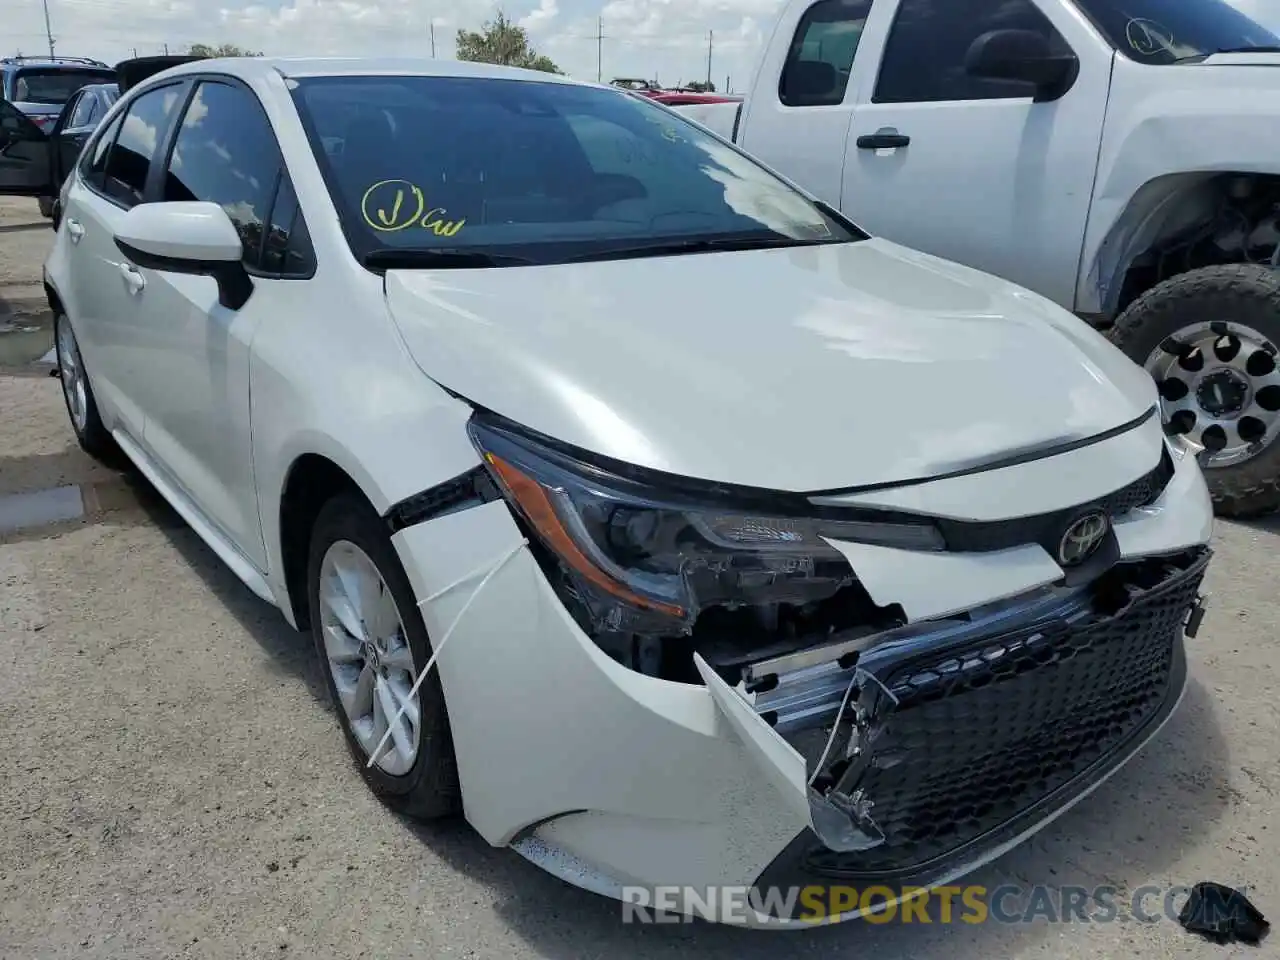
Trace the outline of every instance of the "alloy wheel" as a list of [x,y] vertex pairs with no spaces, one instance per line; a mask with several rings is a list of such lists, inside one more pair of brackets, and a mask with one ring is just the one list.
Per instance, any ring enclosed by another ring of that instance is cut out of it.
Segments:
[[421,708],[418,694],[410,694],[417,676],[403,621],[388,586],[370,557],[354,543],[340,539],[332,544],[322,558],[319,577],[319,601],[322,633],[328,667],[348,726],[367,755],[371,755],[401,707],[405,707],[375,765],[390,776],[401,776],[413,769],[419,750],[421,730]]
[[1183,327],[1149,354],[1144,366],[1156,381],[1160,393],[1163,417],[1170,433],[1182,436],[1199,456],[1202,467],[1219,468],[1249,461],[1273,441],[1280,421],[1280,372],[1276,360],[1276,347],[1250,326],[1237,323],[1209,321]]
[[57,356],[60,378],[68,409],[75,429],[78,434],[83,434],[87,428],[88,418],[88,389],[83,366],[75,336],[66,317],[61,317],[57,325]]

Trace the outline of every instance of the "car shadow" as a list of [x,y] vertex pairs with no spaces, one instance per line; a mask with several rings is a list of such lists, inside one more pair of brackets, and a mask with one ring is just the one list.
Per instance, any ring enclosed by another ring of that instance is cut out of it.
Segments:
[[125,475],[136,494],[139,506],[149,520],[161,529],[176,551],[268,656],[273,668],[300,679],[315,700],[331,711],[332,705],[310,636],[291,627],[278,609],[260,598],[245,586],[185,522],[146,478],[130,465]]
[[[541,957],[558,960],[617,954],[645,958],[677,957],[693,951],[709,960],[750,960],[859,950],[884,958],[944,955],[950,960],[980,960],[1014,951],[1052,950],[1048,940],[1062,932],[1041,919],[1030,922],[941,923],[936,911],[928,924],[856,921],[787,934],[745,930],[700,921],[672,924],[625,924],[620,903],[568,885],[524,860],[512,850],[491,847],[461,818],[424,824],[396,816],[404,832],[454,869],[489,890],[494,914]],[[1139,755],[1089,797],[1029,841],[960,882],[992,889],[1013,884],[1024,890],[1039,884],[1059,893],[1064,886],[1113,888],[1121,907],[1143,885],[1179,886],[1204,879],[1171,873],[1187,851],[1209,841],[1211,826],[1242,798],[1229,784],[1226,745],[1215,714],[1213,698],[1193,675],[1181,705],[1162,732]],[[144,479],[135,475],[141,487],[140,504],[186,561],[280,669],[297,675],[316,700],[332,710],[322,674],[308,636],[290,628],[277,610],[251,593],[217,558]],[[1007,909],[1016,915],[1024,899],[1013,897]],[[1149,910],[1158,907],[1157,899],[1145,901]]]

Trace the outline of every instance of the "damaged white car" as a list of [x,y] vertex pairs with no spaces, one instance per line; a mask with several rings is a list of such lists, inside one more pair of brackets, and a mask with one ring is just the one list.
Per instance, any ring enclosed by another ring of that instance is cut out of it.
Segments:
[[[1004,281],[873,238],[690,121],[618,90],[477,64],[244,59],[190,63],[137,83],[107,117],[61,194],[56,246],[45,268],[67,404],[80,443],[95,453],[117,444],[250,588],[314,634],[351,748],[374,792],[421,818],[461,811],[488,842],[511,847],[572,883],[617,897],[626,885],[938,884],[994,857],[1086,795],[1154,734],[1174,710],[1185,684],[1184,632],[1195,634],[1213,519],[1196,460],[1162,431],[1152,379],[1066,310]],[[786,924],[796,918],[753,908],[745,922]]]

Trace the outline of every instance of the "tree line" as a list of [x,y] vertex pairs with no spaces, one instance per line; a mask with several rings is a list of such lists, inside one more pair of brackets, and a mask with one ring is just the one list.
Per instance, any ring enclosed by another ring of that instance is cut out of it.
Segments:
[[[539,53],[531,46],[527,30],[509,19],[500,9],[494,19],[484,23],[479,31],[457,30],[456,53],[458,59],[523,68],[558,74],[563,72],[550,58]],[[262,51],[254,51],[231,44],[198,44],[190,45],[188,53],[195,56],[218,57],[262,56]]]

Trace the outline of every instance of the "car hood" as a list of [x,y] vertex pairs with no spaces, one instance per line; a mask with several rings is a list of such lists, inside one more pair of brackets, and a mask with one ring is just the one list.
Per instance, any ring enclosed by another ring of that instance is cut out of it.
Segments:
[[388,271],[387,304],[415,361],[430,378],[472,402],[565,443],[633,464],[691,477],[784,491],[830,490],[924,478],[992,463],[1105,433],[1142,416],[1157,400],[1152,380],[1086,324],[1038,295],[965,267],[876,239],[848,244],[485,270]]

